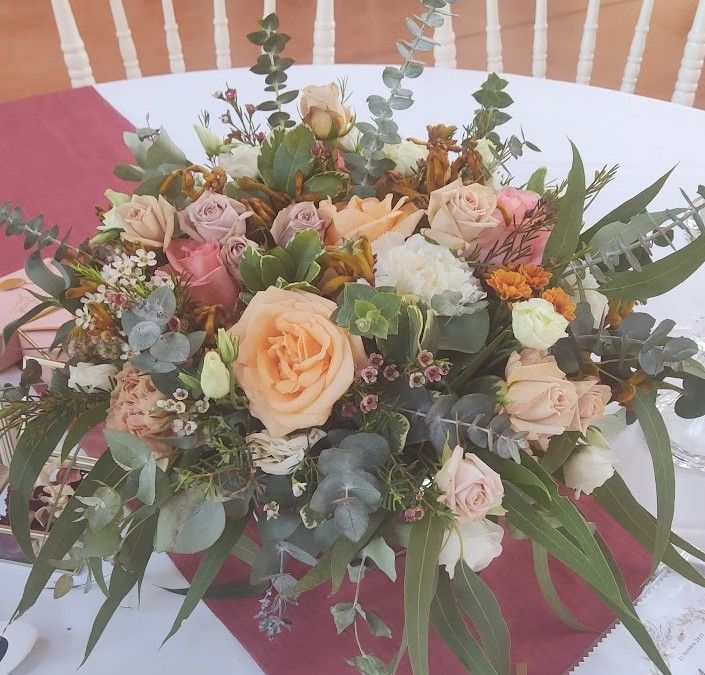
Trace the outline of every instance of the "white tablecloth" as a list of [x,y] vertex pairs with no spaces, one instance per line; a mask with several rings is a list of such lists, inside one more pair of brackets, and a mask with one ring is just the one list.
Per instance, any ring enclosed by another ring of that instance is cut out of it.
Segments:
[[[680,186],[692,194],[699,183],[705,182],[705,112],[608,90],[518,76],[507,76],[515,103],[509,111],[514,119],[503,129],[523,133],[543,150],[541,154],[530,153],[512,165],[518,181],[526,179],[539,164],[549,167],[549,175],[559,180],[567,174],[571,159],[568,138],[574,141],[582,153],[587,175],[607,164],[620,164],[619,175],[592,207],[587,219],[594,220],[677,164],[669,183],[651,205],[655,209],[681,205]],[[163,650],[155,652],[177,609],[179,598],[159,590],[157,586],[182,585],[184,580],[166,556],[157,556],[149,569],[139,617],[134,609],[119,609],[103,640],[81,673],[92,674],[165,672],[188,675],[204,668],[247,675],[259,675],[260,669],[203,604]],[[212,92],[235,86],[241,103],[263,101],[262,78],[240,69],[163,76],[97,85],[96,90],[134,125],[163,125],[191,159],[199,162],[204,156],[192,127],[200,111],[208,108],[215,129],[224,104],[211,98]],[[101,598],[97,592],[85,597],[75,593],[55,603],[47,592],[26,618],[40,629],[41,645],[18,672],[48,675],[71,672],[79,662],[92,617]],[[426,124],[436,121],[460,126],[471,121],[475,103],[471,96],[486,76],[478,72],[429,69],[410,84],[415,93],[416,105],[396,115],[403,134],[423,137]],[[296,66],[289,71],[291,87],[328,83],[344,76],[360,121],[366,119],[366,96],[386,92],[381,80],[381,66]],[[643,504],[653,510],[656,500],[650,461],[641,432],[632,427],[621,434],[616,445],[620,471]],[[702,513],[705,475],[677,469],[676,532],[705,548],[705,518]],[[705,313],[705,301],[702,291],[705,275],[701,272],[677,292],[650,302],[649,310],[657,316],[668,315],[686,326]],[[4,566],[0,568],[0,618],[12,612],[26,571],[20,568]],[[644,662],[625,664],[616,655],[615,664],[633,673],[650,673]]]

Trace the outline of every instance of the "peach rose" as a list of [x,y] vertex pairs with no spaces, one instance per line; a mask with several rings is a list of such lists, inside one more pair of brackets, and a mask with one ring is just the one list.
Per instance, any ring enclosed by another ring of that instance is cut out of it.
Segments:
[[571,429],[585,433],[589,425],[594,421],[603,417],[605,406],[609,403],[611,396],[611,390],[609,386],[599,383],[599,379],[594,376],[590,376],[582,381],[574,382],[578,397],[576,414]]
[[161,457],[169,452],[169,446],[158,438],[165,430],[164,418],[152,414],[158,411],[157,402],[167,399],[155,386],[148,374],[143,374],[128,362],[117,376],[116,386],[111,394],[109,411],[105,423],[106,428],[124,431],[139,438],[147,443],[157,458]]
[[171,241],[174,231],[174,217],[177,211],[161,194],[158,198],[148,195],[133,195],[129,201],[115,207],[117,216],[123,227],[121,235],[124,240],[155,248],[166,248]]
[[220,255],[218,242],[214,240],[200,242],[189,239],[175,239],[165,251],[171,269],[189,283],[189,294],[192,300],[208,305],[219,304],[228,309],[234,309],[238,303],[240,290],[238,285],[230,275],[224,265]]
[[346,134],[349,130],[354,121],[354,116],[351,110],[344,105],[340,88],[335,82],[324,86],[308,85],[301,90],[300,105],[300,111],[303,122],[312,129],[317,139],[330,140]]
[[338,209],[328,198],[319,204],[318,211],[320,217],[331,223],[326,232],[325,241],[326,245],[337,245],[344,239],[352,239],[357,236],[365,236],[371,243],[387,232],[398,232],[408,238],[414,231],[424,212],[407,202],[407,198],[403,197],[392,207],[393,194],[388,194],[383,201],[373,197],[363,199],[354,195],[347,204]]
[[281,437],[293,431],[325,424],[330,416],[333,406],[345,393],[353,382],[356,363],[367,363],[361,339],[350,335],[328,318],[336,307],[334,302],[307,292],[285,290],[271,287],[254,295],[239,321],[229,331],[240,339],[238,356],[233,366],[236,380],[247,396],[251,413],[261,421],[272,436]]
[[537,442],[543,448],[547,448],[548,438],[572,428],[577,413],[578,395],[575,383],[566,379],[566,375],[558,367],[554,357],[534,349],[524,349],[519,353],[515,352],[510,355],[506,366],[505,375],[508,387],[505,408],[510,417],[512,428],[520,432],[528,432],[527,440]]
[[500,223],[494,214],[497,204],[496,194],[491,188],[479,184],[463,185],[462,180],[459,178],[449,184],[431,192],[427,215],[431,229],[426,234],[440,243],[455,248],[462,248],[465,244],[473,242],[486,231],[494,228]]
[[500,476],[473,453],[466,453],[463,457],[463,447],[456,446],[450,458],[445,462],[435,478],[435,482],[443,493],[438,500],[447,504],[453,513],[461,519],[473,521],[482,519],[493,509],[501,505],[504,492]]

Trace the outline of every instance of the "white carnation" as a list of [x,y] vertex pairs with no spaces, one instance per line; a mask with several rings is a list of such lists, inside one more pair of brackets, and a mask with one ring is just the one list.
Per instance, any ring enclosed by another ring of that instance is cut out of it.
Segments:
[[603,319],[606,314],[609,301],[607,297],[599,292],[599,284],[589,269],[584,271],[584,277],[578,282],[576,273],[570,273],[565,276],[564,281],[568,286],[567,291],[576,304],[582,301],[580,290],[582,286],[585,301],[589,304],[595,328],[599,327]]
[[486,568],[502,551],[502,540],[504,532],[501,526],[487,519],[478,521],[462,520],[456,521],[455,526],[447,530],[439,557],[439,565],[444,565],[450,578],[454,577],[456,565],[462,559],[473,571],[478,572]]
[[403,243],[392,237],[381,237],[381,241],[374,249],[377,259],[375,278],[377,286],[394,286],[400,293],[413,295],[429,304],[434,296],[449,292],[459,293],[461,297],[459,304],[466,307],[478,303],[486,297],[479,281],[473,274],[473,270],[464,262],[455,257],[451,251],[445,247],[428,242],[420,234],[412,236]]
[[253,464],[259,468],[265,473],[272,475],[290,475],[302,461],[307,450],[325,436],[325,432],[319,429],[312,429],[306,434],[299,434],[285,438],[275,438],[265,431],[247,435],[245,440],[253,458]]
[[614,457],[611,449],[599,447],[592,445],[578,447],[563,465],[564,478],[566,486],[576,491],[576,497],[581,493],[590,494],[597,488],[603,485],[614,473]]
[[260,146],[253,146],[246,144],[237,144],[231,148],[229,154],[223,154],[219,155],[218,162],[221,167],[225,170],[227,174],[236,179],[245,178],[255,178],[259,175],[258,164],[261,149]]
[[559,313],[555,309],[551,303],[541,298],[533,298],[526,301],[514,303],[512,307],[512,328],[515,338],[525,347],[540,350],[547,350],[559,339],[564,336],[569,322]]
[[414,173],[418,170],[418,160],[425,160],[428,154],[428,149],[425,145],[421,145],[404,139],[400,144],[388,144],[384,146],[382,151],[387,158],[392,160],[396,165],[396,170],[405,175],[410,175]]
[[73,366],[69,366],[69,375],[68,386],[75,390],[82,389],[90,393],[98,390],[107,391],[111,391],[113,387],[111,380],[117,376],[118,368],[111,364],[99,364],[95,365],[87,362],[80,362]]

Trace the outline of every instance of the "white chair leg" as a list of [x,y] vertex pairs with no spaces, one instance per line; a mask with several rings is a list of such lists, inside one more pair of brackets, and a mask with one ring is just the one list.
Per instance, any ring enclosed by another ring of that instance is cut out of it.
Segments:
[[503,72],[503,65],[501,35],[501,27],[499,17],[499,13],[498,0],[486,0],[486,40],[487,62],[487,71]]
[[700,0],[696,11],[691,29],[688,35],[680,66],[674,91],[671,100],[675,103],[692,106],[694,101],[705,58],[705,0]]
[[73,13],[68,0],[51,0],[52,8],[59,35],[62,53],[72,87],[86,86],[95,84],[90,62]]
[[213,21],[214,29],[214,38],[216,57],[216,65],[218,69],[226,69],[231,67],[230,42],[226,9],[225,0],[213,0],[213,7],[214,17]]
[[624,71],[620,90],[629,93],[633,93],[635,89],[643,59],[647,36],[649,29],[654,0],[642,0],[640,11],[633,37]]
[[457,64],[456,57],[456,37],[453,28],[452,17],[449,11],[444,17],[443,25],[434,30],[434,41],[437,43],[434,47],[434,66],[441,68],[456,68]]
[[576,75],[576,83],[585,84],[589,84],[591,79],[598,24],[598,19],[600,7],[600,0],[589,0],[583,29]]
[[172,0],[161,0],[164,22],[165,35],[171,73],[185,72],[185,65],[182,52],[182,47],[175,16]]
[[335,31],[334,8],[334,0],[317,0],[314,24],[313,47],[313,56],[312,60],[313,64],[333,64],[335,55]]
[[123,62],[125,72],[127,79],[140,78],[142,75],[134,43],[127,19],[122,0],[109,0],[110,7],[118,42],[119,49]]
[[276,13],[276,0],[264,0],[263,5],[263,17],[265,17],[272,13]]
[[547,14],[547,0],[536,0],[532,60],[532,73],[535,78],[546,78],[547,53],[547,33],[548,29]]

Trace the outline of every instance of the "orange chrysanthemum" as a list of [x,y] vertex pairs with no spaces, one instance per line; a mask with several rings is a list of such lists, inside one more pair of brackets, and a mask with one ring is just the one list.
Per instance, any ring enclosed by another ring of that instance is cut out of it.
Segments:
[[537,264],[530,263],[520,265],[518,270],[524,277],[529,286],[535,290],[540,290],[546,287],[552,277],[552,273],[546,270],[543,266]]
[[576,304],[563,289],[555,287],[546,290],[542,293],[541,297],[551,303],[554,307],[556,311],[569,321],[575,320],[575,314]]
[[486,279],[488,284],[499,296],[502,300],[509,301],[513,301],[530,298],[532,295],[532,289],[527,283],[525,278],[520,272],[512,271],[500,267],[489,273]]

